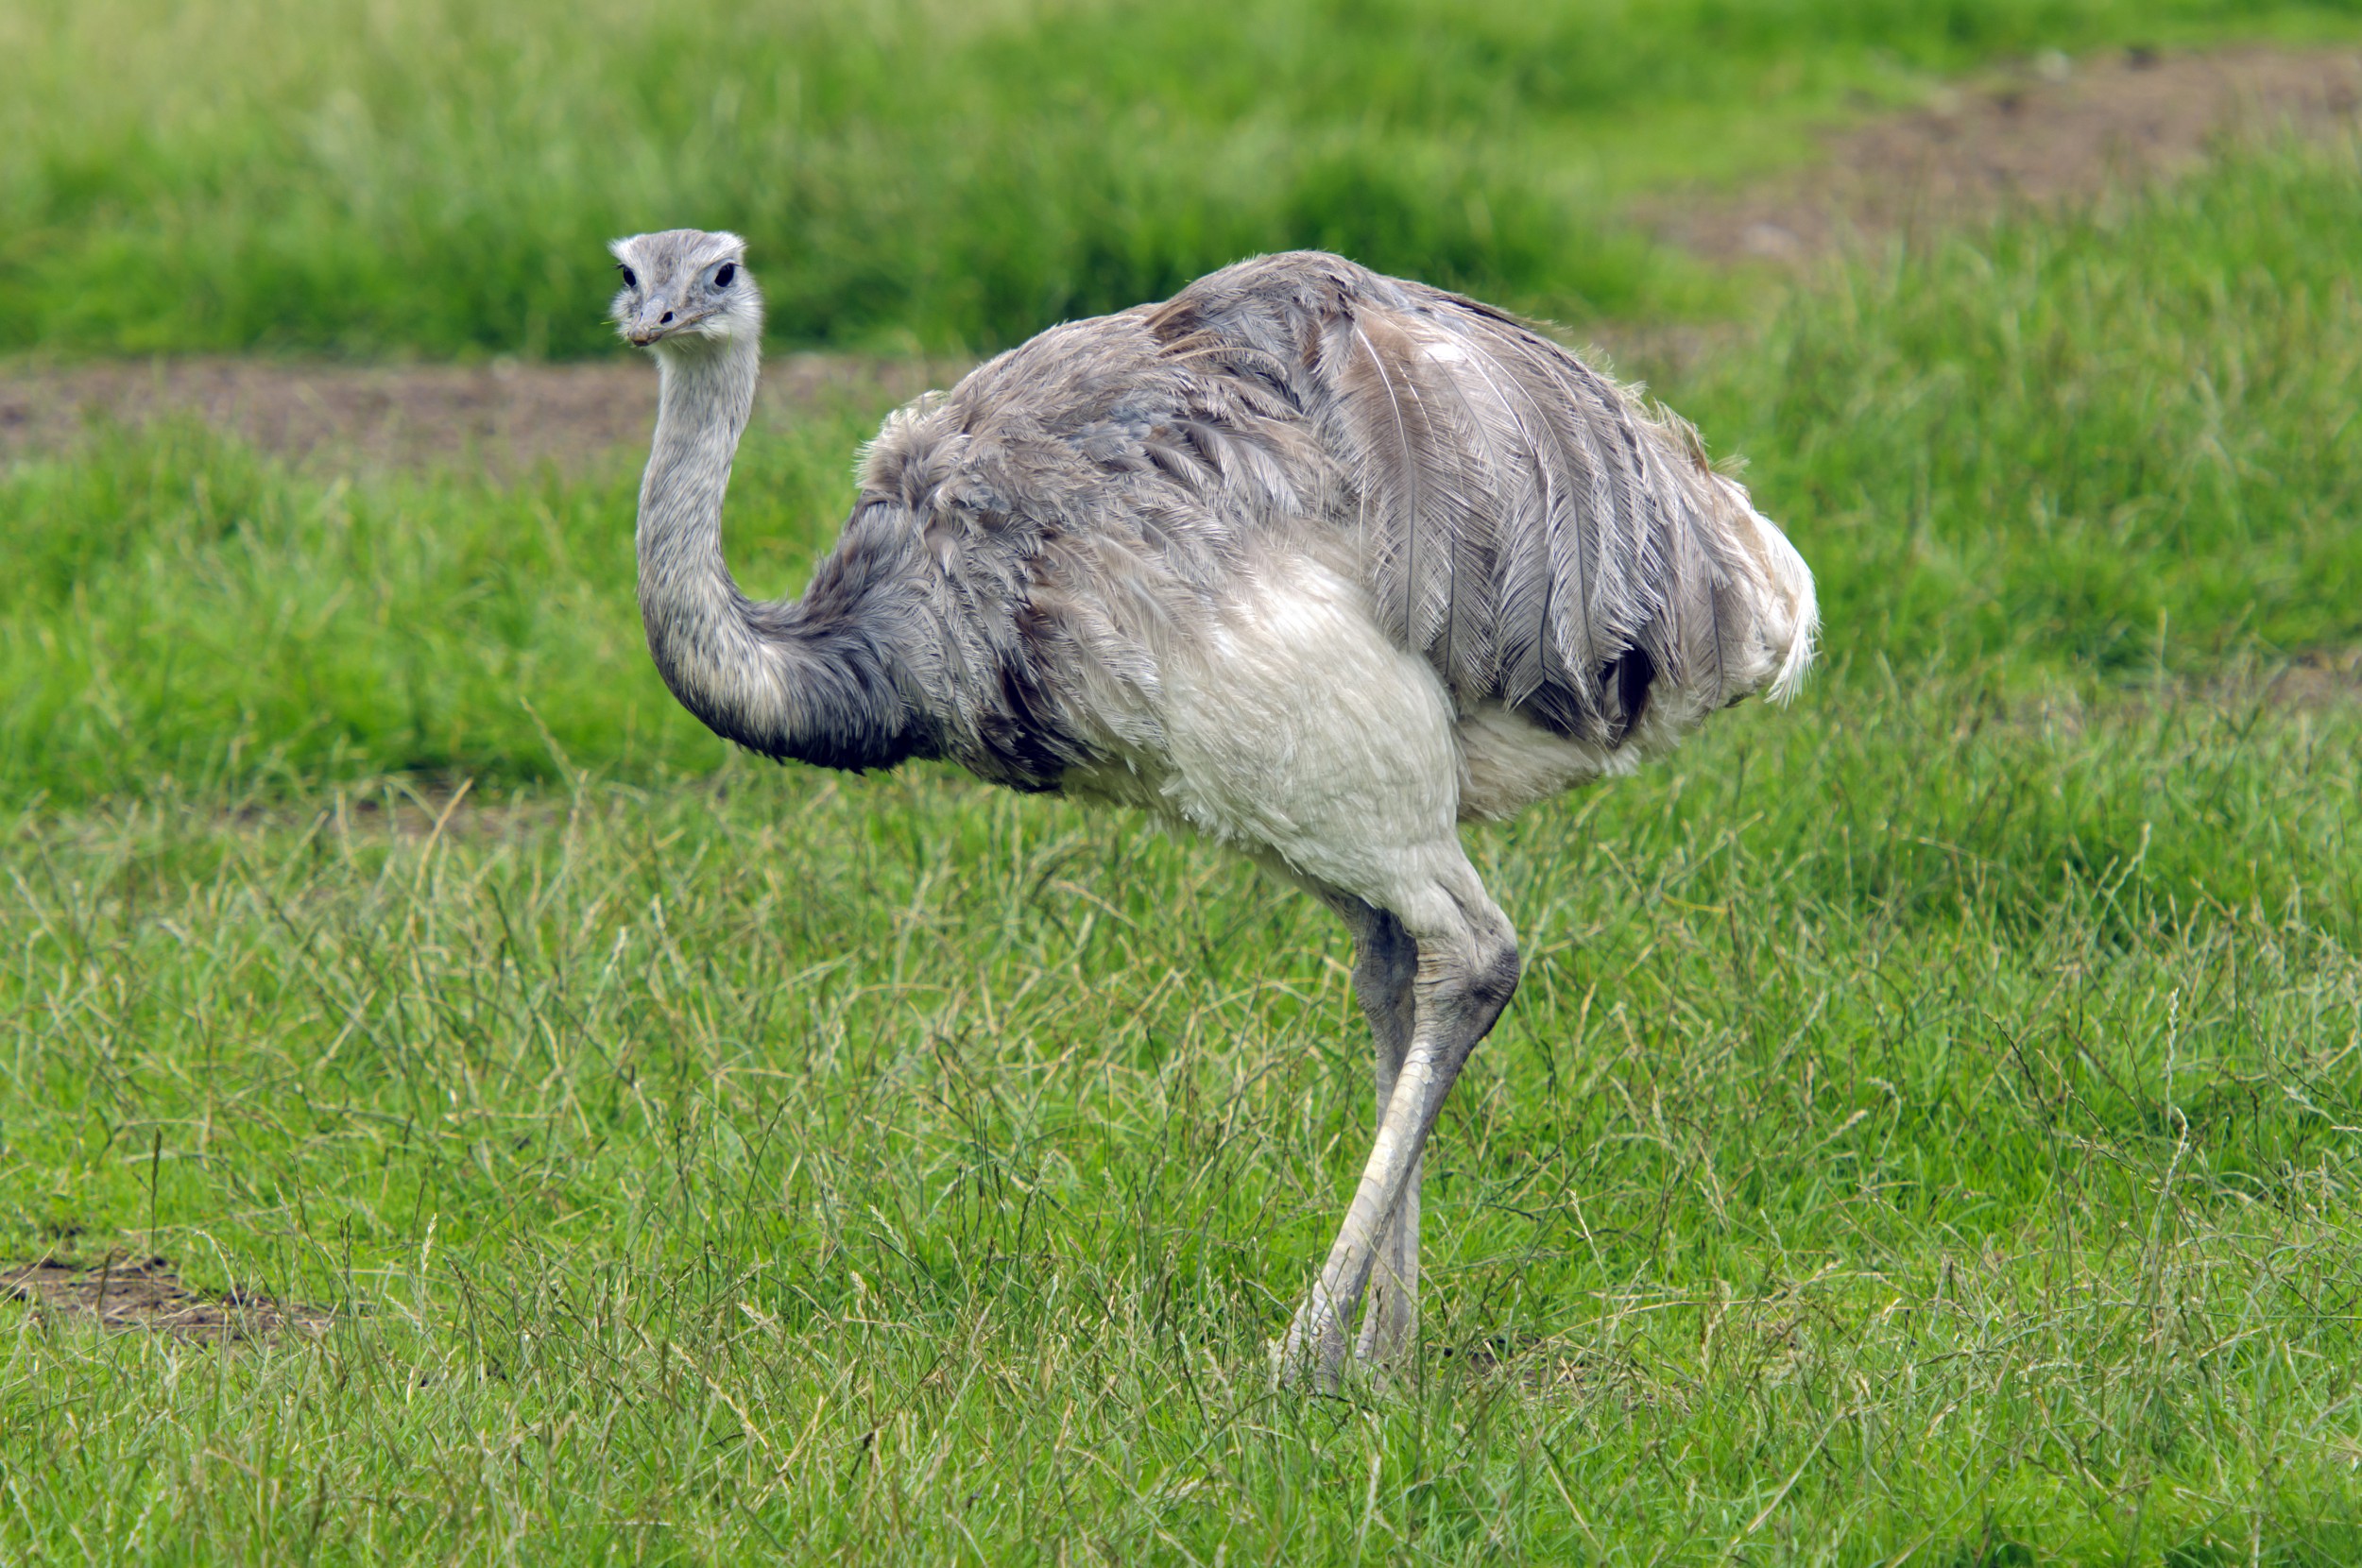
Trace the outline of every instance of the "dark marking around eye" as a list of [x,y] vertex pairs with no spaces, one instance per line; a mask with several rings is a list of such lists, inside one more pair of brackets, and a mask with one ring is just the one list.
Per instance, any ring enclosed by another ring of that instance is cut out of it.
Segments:
[[731,285],[735,275],[735,263],[724,263],[716,272],[713,281],[714,287],[725,289]]
[[627,287],[636,288],[638,284],[637,276],[629,265],[619,263],[617,268],[621,273]]

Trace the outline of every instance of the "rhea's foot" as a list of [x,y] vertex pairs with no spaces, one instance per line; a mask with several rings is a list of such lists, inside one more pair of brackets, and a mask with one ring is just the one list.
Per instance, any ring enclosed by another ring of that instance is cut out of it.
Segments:
[[1323,1393],[1334,1392],[1341,1385],[1349,1358],[1344,1317],[1335,1299],[1325,1289],[1317,1286],[1298,1310],[1285,1337],[1272,1344],[1275,1375],[1279,1387]]

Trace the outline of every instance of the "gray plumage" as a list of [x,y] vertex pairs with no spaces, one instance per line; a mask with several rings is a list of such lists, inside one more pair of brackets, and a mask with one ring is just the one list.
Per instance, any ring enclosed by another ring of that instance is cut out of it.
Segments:
[[[658,349],[663,392],[638,532],[643,615],[655,661],[681,701],[716,731],[769,756],[858,769],[936,756],[1020,791],[1070,790],[1138,804],[1233,843],[1326,899],[1355,928],[1385,1095],[1409,1063],[1443,1082],[1387,1101],[1385,1122],[1422,1141],[1443,1091],[1515,982],[1515,939],[1448,840],[1450,818],[1498,814],[1662,747],[1709,711],[1754,690],[1792,691],[1809,661],[1815,622],[1809,573],[1736,483],[1710,468],[1696,436],[1512,315],[1318,252],[1258,257],[1202,279],[1170,300],[1053,329],[893,415],[864,454],[853,513],[800,602],[752,604],[722,565],[718,521],[730,462],[756,388],[762,311],[735,236],[679,230],[618,242],[625,334]],[[1374,1154],[1363,1195],[1286,1348],[1292,1365],[1333,1378],[1348,1318],[1379,1252],[1411,1259],[1393,1298],[1415,1300],[1416,1140],[1408,1156]],[[1406,1348],[1407,1306],[1363,1345],[1384,1358]],[[1366,733],[1398,716],[1399,750]]]

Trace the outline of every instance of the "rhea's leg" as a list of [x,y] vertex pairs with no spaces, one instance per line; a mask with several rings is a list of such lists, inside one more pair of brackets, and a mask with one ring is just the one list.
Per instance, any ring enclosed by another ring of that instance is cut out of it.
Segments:
[[[1382,1123],[1413,1031],[1417,947],[1395,916],[1351,895],[1313,884],[1309,889],[1345,922],[1356,945],[1355,993],[1374,1036],[1375,1118]],[[1417,1318],[1421,1162],[1414,1162],[1407,1185],[1386,1226],[1365,1296],[1356,1356],[1363,1360],[1395,1361],[1414,1343]]]
[[1420,1166],[1420,1155],[1453,1082],[1478,1042],[1487,1033],[1516,987],[1517,959],[1515,932],[1454,845],[1430,879],[1390,901],[1389,909],[1416,947],[1413,1026],[1365,1168],[1329,1256],[1281,1347],[1281,1372],[1327,1388],[1339,1381],[1346,1355],[1345,1328],[1370,1280],[1391,1224]]
[[[1275,537],[1225,582],[1219,623],[1177,649],[1157,700],[1167,774],[1155,784],[1165,810],[1243,847],[1292,878],[1391,915],[1415,951],[1412,1029],[1344,1235],[1280,1349],[1285,1369],[1333,1382],[1347,1355],[1346,1336],[1445,1089],[1515,983],[1515,939],[1468,866],[1456,835],[1463,765],[1452,696],[1426,659],[1396,645],[1374,613],[1366,585],[1318,550]],[[1381,1322],[1407,1304],[1401,1289]]]
[[[1376,1117],[1382,1123],[1412,1041],[1415,1015],[1414,986],[1418,948],[1396,918],[1383,910],[1371,910],[1368,930],[1358,939],[1360,949],[1354,976],[1357,994],[1375,1037]],[[1405,1357],[1415,1343],[1419,1285],[1419,1231],[1424,1156],[1413,1160],[1406,1184],[1382,1235],[1363,1306],[1356,1356],[1366,1362],[1395,1363]]]

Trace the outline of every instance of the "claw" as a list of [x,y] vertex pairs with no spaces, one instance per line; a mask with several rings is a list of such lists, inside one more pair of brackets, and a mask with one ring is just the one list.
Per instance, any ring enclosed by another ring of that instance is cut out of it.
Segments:
[[1285,1338],[1272,1342],[1271,1349],[1275,1384],[1282,1389],[1305,1389],[1320,1393],[1335,1392],[1342,1382],[1349,1355],[1343,1323],[1332,1304],[1325,1302],[1318,1291],[1300,1307]]

